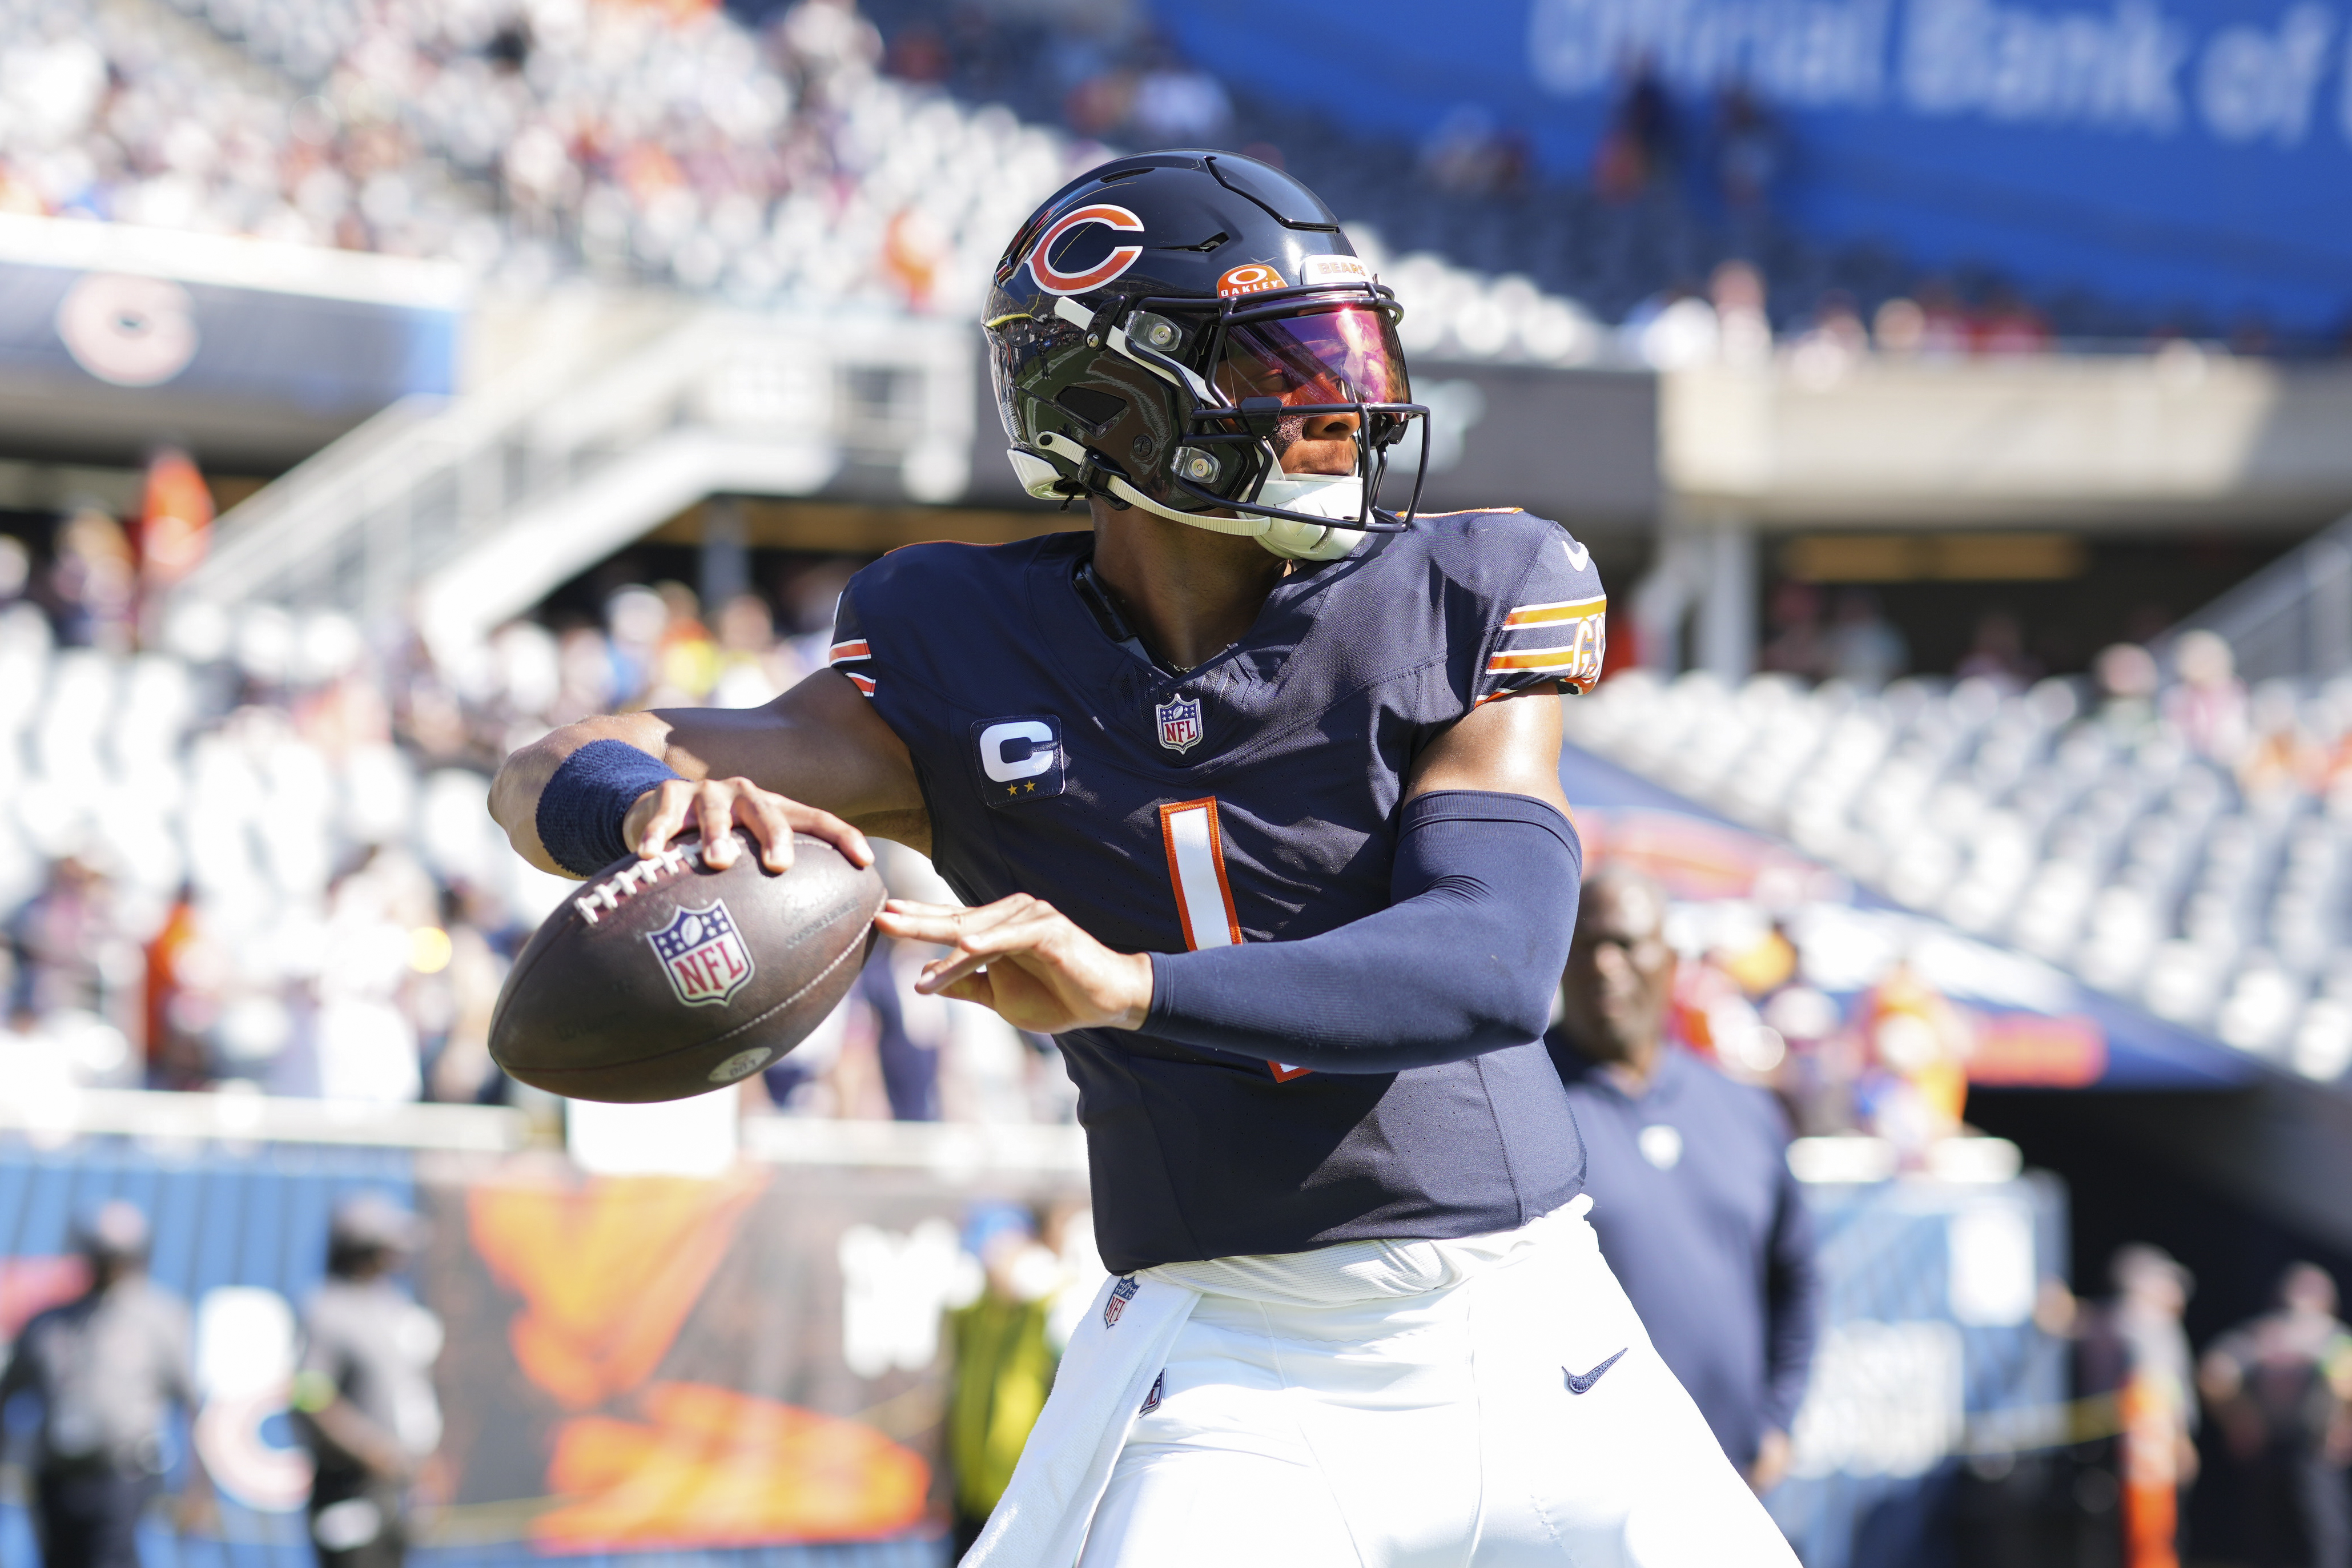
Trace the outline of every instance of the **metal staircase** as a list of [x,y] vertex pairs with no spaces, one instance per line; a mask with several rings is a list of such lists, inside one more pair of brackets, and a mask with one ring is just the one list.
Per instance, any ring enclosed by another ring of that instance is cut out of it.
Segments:
[[2162,653],[2182,631],[2194,628],[2214,631],[2231,646],[2239,675],[2250,682],[2279,677],[2316,683],[2352,670],[2352,517],[2347,515],[2171,628],[2158,647]]
[[708,307],[618,345],[555,341],[479,392],[454,399],[412,398],[389,408],[223,516],[214,552],[180,590],[180,597],[229,608],[262,601],[298,610],[339,609],[370,626],[409,615],[438,650],[462,648],[586,568],[711,494],[809,496],[831,487],[928,503],[958,499],[969,484],[975,401],[971,334],[946,322],[881,315],[787,316]]

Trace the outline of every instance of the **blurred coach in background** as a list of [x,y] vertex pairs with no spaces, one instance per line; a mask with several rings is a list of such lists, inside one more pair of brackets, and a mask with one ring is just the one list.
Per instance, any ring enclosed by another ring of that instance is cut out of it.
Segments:
[[[195,1414],[190,1320],[184,1301],[148,1280],[150,1230],[143,1214],[126,1201],[106,1203],[77,1224],[76,1241],[89,1268],[89,1286],[81,1297],[37,1314],[26,1324],[0,1378],[0,1408],[20,1392],[34,1394],[41,1405],[32,1487],[36,1531],[44,1568],[140,1568],[134,1529],[166,1471],[173,1407]],[[202,1523],[211,1505],[208,1486],[193,1455],[178,1521],[184,1529]]]
[[290,1401],[317,1466],[308,1516],[320,1568],[400,1568],[408,1543],[410,1490],[441,1442],[442,1417],[431,1374],[445,1338],[439,1318],[413,1300],[393,1279],[425,1238],[424,1225],[411,1211],[372,1192],[344,1200],[331,1217],[327,1279],[307,1303],[303,1316],[303,1348]]
[[1603,1253],[1666,1362],[1696,1403],[1727,1455],[1760,1493],[1779,1481],[1790,1463],[1789,1432],[1806,1382],[1818,1327],[1818,1285],[1809,1219],[1787,1162],[1788,1123],[1769,1092],[1731,1080],[1664,1036],[1676,957],[1664,940],[1665,895],[1652,880],[1605,868],[1587,879],[1563,987],[1563,1021],[1547,1037],[1588,1149],[1591,1218]]

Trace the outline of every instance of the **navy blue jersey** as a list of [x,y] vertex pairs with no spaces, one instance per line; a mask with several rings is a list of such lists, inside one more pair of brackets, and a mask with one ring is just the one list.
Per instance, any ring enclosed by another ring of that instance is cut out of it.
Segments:
[[[930,814],[935,866],[961,899],[975,905],[1023,891],[1045,900],[1113,950],[1152,952],[1312,937],[1386,908],[1404,778],[1418,751],[1483,700],[1542,682],[1588,689],[1601,671],[1602,592],[1584,550],[1559,525],[1516,511],[1423,517],[1403,534],[1375,536],[1346,560],[1296,569],[1275,587],[1248,636],[1188,673],[1163,670],[1124,629],[1091,577],[1092,535],[1070,532],[999,547],[931,543],[898,550],[857,574],[841,598],[832,657],[908,747]],[[1507,1229],[1559,1205],[1580,1190],[1584,1158],[1565,1093],[1539,1041],[1455,1063],[1382,1074],[1312,1073],[1197,1049],[1130,1031],[1081,1031],[1060,1037],[1088,1141],[1099,1250],[1113,1270],[1215,1257],[1292,1251],[1365,1237],[1450,1237]]]

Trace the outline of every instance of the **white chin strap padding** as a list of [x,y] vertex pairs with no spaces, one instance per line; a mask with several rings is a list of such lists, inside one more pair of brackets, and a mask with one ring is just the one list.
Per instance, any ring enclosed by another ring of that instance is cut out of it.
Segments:
[[1219,517],[1178,510],[1155,500],[1138,489],[1123,478],[1111,476],[1107,486],[1115,497],[1129,505],[1155,515],[1212,531],[1244,537],[1262,536],[1266,531],[1269,520],[1254,517]]
[[1279,473],[1265,481],[1256,499],[1262,504],[1334,520],[1330,524],[1316,524],[1280,519],[1264,520],[1267,525],[1258,541],[1269,551],[1282,557],[1318,562],[1338,559],[1352,552],[1363,539],[1362,530],[1339,525],[1341,521],[1352,521],[1361,515],[1364,488],[1357,475],[1291,475]]

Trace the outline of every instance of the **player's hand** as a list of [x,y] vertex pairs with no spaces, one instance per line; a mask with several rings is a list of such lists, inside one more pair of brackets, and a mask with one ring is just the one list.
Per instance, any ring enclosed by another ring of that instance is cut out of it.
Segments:
[[745,777],[668,781],[644,794],[632,805],[623,823],[624,838],[642,858],[655,858],[682,833],[699,833],[707,863],[716,869],[731,865],[739,851],[733,829],[743,828],[760,847],[761,862],[769,871],[782,873],[793,866],[793,836],[800,832],[829,843],[855,866],[870,867],[876,857],[860,831],[831,814],[761,788]]
[[1119,953],[1106,947],[1044,901],[1022,893],[978,908],[960,909],[899,900],[888,900],[875,924],[886,935],[950,947],[950,953],[924,966],[917,991],[988,1005],[1017,1028],[1047,1035],[1090,1027],[1139,1028],[1148,1013],[1153,989],[1148,955]]

